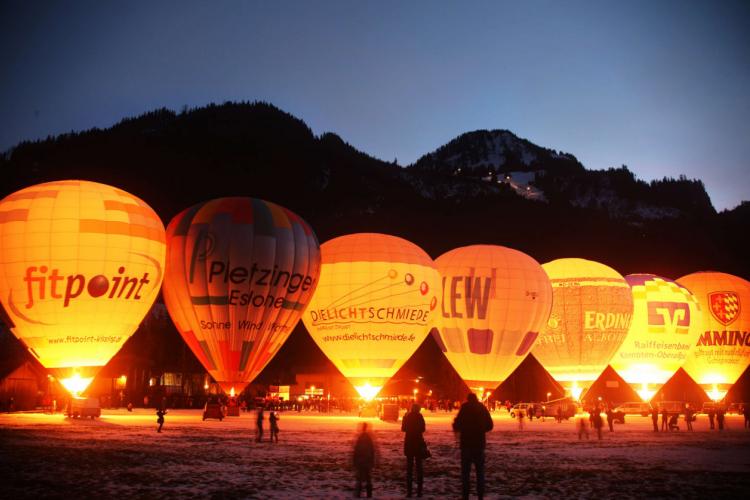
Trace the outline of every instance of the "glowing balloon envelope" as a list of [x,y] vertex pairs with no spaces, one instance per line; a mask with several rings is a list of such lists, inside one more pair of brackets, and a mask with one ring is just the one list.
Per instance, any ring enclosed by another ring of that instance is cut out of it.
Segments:
[[81,392],[135,331],[157,296],[162,280],[166,247],[164,228],[160,218],[145,202],[130,194],[114,187],[87,181],[72,180],[45,183],[25,188],[6,197],[0,203],[0,296],[11,331],[28,347],[30,352],[72,392]]
[[717,272],[698,272],[679,278],[678,283],[691,290],[698,300],[703,310],[699,336],[683,367],[696,382],[704,386],[713,399],[721,399],[730,385],[734,384],[750,363],[750,282],[729,274]]
[[598,378],[622,343],[630,326],[633,310],[633,301],[630,286],[618,272],[606,265],[593,261],[576,258],[566,258],[552,261],[542,265],[550,280],[553,291],[553,302],[549,320],[540,333],[532,353],[557,381],[573,383],[573,392]]
[[699,336],[702,322],[700,305],[694,295],[686,288],[671,280],[650,274],[633,274],[625,277],[632,290],[634,310],[630,329],[620,348],[613,358],[610,364],[623,378],[626,382],[639,387],[638,392],[644,400],[650,400],[654,392],[648,384],[664,384],[683,364]]
[[316,287],[320,263],[319,245],[316,236],[307,223],[294,213],[273,203],[251,198],[221,198],[196,205],[178,214],[169,224],[167,230],[167,268],[164,285],[164,298],[169,314],[186,343],[212,376],[228,394],[238,393],[262,371],[290,335]]
[[408,359],[425,339],[432,325],[433,312],[437,305],[438,275],[431,258],[417,245],[395,236],[371,233],[360,233],[342,236],[326,242],[321,246],[322,266],[318,288],[303,319],[306,328],[320,348],[365,399],[371,399]]
[[537,261],[522,252],[501,246],[475,245],[452,250],[437,258],[436,263],[442,279],[441,313],[435,338],[439,346],[458,373],[471,388],[479,392],[486,388],[493,388],[510,375],[532,348],[540,330],[548,319],[552,303],[552,290],[548,277]]

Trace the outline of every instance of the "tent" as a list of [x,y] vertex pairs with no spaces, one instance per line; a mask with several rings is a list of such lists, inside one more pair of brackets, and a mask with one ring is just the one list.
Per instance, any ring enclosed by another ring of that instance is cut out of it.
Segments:
[[610,405],[616,406],[624,402],[640,402],[641,398],[637,393],[609,364],[597,379],[582,396],[581,400],[587,403],[594,403],[600,400]]
[[654,396],[651,401],[654,404],[660,401],[679,401],[691,404],[692,408],[701,408],[703,403],[711,400],[706,393],[687,373],[683,368],[679,368],[675,373],[662,387]]
[[[564,388],[552,377],[533,355],[529,354],[509,377],[494,392],[491,398],[500,401],[510,400],[512,402],[538,402],[555,399],[563,398],[565,394]],[[551,393],[548,398],[547,393]]]

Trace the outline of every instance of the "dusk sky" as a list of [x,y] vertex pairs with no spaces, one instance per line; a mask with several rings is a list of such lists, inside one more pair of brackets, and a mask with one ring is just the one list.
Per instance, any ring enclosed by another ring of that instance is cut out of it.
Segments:
[[304,120],[317,135],[330,130],[357,148],[376,157],[406,165],[462,133],[478,129],[505,128],[541,146],[573,153],[589,169],[626,165],[644,180],[684,174],[704,181],[716,209],[731,208],[750,197],[750,1],[435,2],[344,1],[340,2],[4,2],[0,3],[0,150],[5,151],[21,141],[69,131],[111,126],[120,120],[163,106],[176,110],[230,100],[265,100]]

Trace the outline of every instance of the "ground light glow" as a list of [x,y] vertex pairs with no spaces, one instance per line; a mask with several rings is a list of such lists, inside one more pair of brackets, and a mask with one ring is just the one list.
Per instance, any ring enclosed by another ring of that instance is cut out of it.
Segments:
[[87,388],[93,380],[93,377],[82,378],[77,372],[72,377],[60,379],[61,384],[74,396],[77,396]]
[[382,386],[371,386],[368,382],[363,385],[359,386],[355,386],[355,388],[362,398],[369,402],[369,401],[373,400],[382,388]]

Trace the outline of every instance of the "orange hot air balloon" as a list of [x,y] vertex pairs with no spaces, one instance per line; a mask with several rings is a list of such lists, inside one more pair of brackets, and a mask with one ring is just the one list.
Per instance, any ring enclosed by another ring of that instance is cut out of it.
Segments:
[[552,290],[549,279],[537,261],[520,251],[500,246],[475,245],[452,250],[437,258],[436,264],[442,277],[442,290],[441,313],[438,320],[439,330],[435,338],[445,355],[469,387],[480,393],[486,388],[493,388],[506,379],[521,362],[532,348],[540,330],[548,319],[552,303]]
[[101,367],[105,365],[135,331],[157,296],[162,280],[166,247],[164,228],[160,218],[146,203],[131,194],[111,186],[87,181],[71,180],[40,184],[23,189],[4,198],[0,203],[0,296],[10,328],[36,358],[47,368],[73,393],[83,392]]
[[695,296],[686,288],[671,280],[650,274],[632,274],[624,277],[631,287],[634,306],[633,316],[630,328],[620,348],[612,359],[610,364],[628,383],[638,388],[637,391],[644,400],[650,400],[657,386],[663,384],[682,366],[700,334],[701,316],[701,308]]
[[400,238],[384,234],[358,233],[332,239],[321,246],[322,266],[318,288],[303,319],[306,328],[320,348],[365,399],[373,399],[382,387],[411,356],[427,336],[431,327],[433,312],[437,305],[438,275],[431,258],[419,246]]
[[689,289],[697,298],[703,311],[700,334],[683,367],[688,374],[698,383],[702,385],[712,399],[722,399],[729,387],[735,383],[750,363],[750,282],[729,274],[717,272],[697,272],[678,279],[678,283]]
[[623,276],[610,267],[594,261],[577,258],[566,258],[552,261],[542,265],[551,282],[553,291],[553,304],[549,320],[540,333],[532,353],[557,381],[572,383],[571,390],[576,397],[585,386],[597,379],[621,344],[629,329],[633,310],[633,300],[630,287]]
[[307,223],[294,213],[276,204],[252,198],[221,198],[196,205],[178,214],[169,224],[167,230],[167,269],[164,286],[164,299],[171,317],[188,346],[226,393],[239,392],[258,375],[287,339],[305,308],[316,287],[320,265],[319,245],[316,236]]

